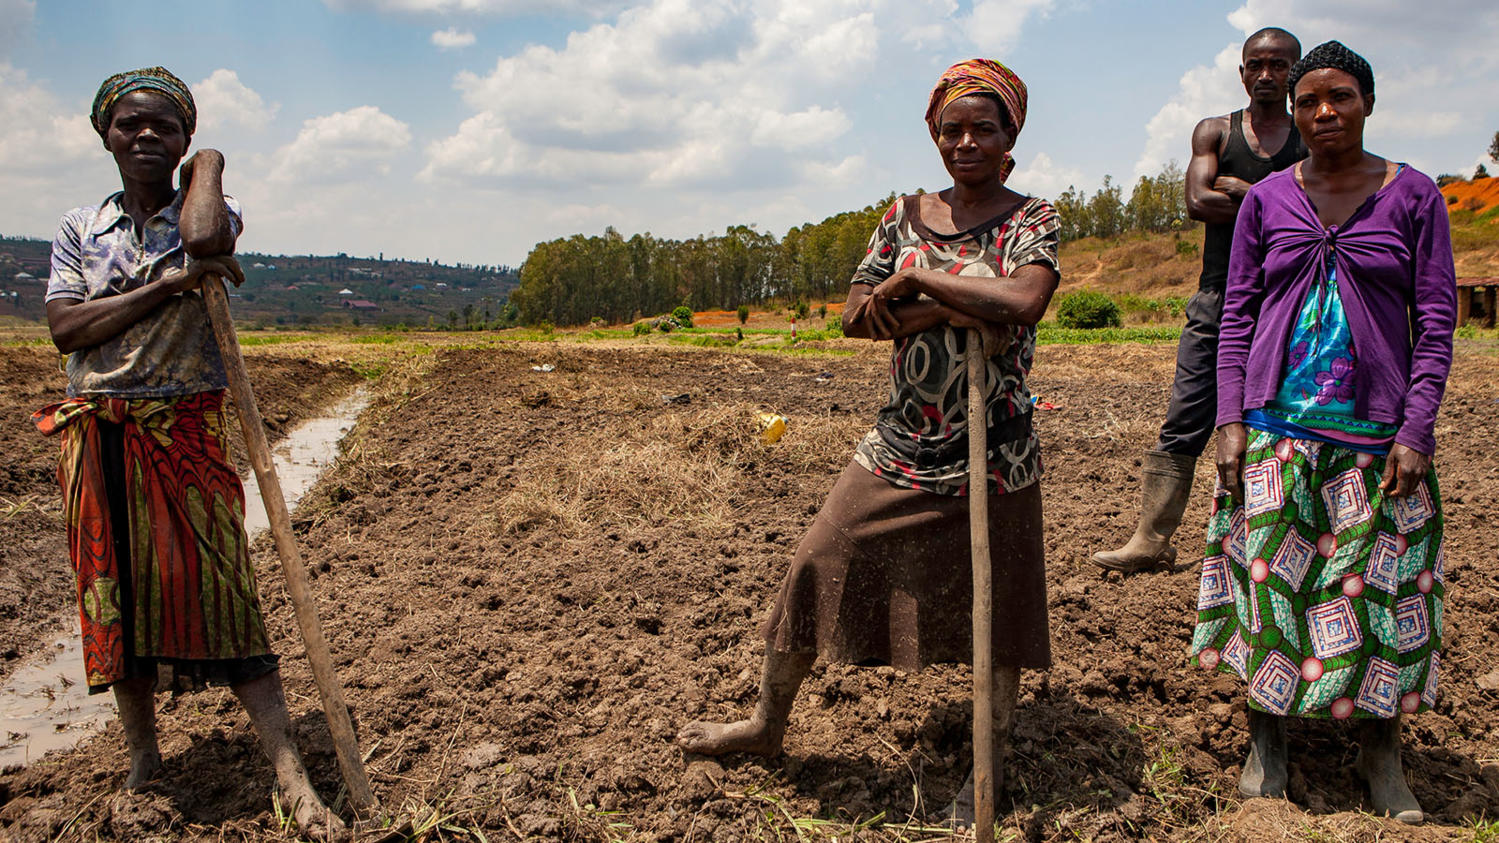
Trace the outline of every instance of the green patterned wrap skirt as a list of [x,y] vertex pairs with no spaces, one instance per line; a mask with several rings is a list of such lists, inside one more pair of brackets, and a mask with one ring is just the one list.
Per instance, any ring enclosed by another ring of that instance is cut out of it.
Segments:
[[1440,664],[1444,586],[1443,517],[1434,468],[1411,496],[1390,498],[1378,488],[1386,459],[1335,445],[1249,429],[1242,501],[1220,487],[1208,528],[1192,651],[1193,663],[1246,679],[1251,708],[1279,715],[1336,718],[1385,718],[1428,710],[1435,702]]

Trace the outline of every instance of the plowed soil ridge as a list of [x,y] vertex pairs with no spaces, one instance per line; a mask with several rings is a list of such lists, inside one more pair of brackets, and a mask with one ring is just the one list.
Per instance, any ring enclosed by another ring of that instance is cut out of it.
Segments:
[[[864,838],[923,837],[882,823],[930,822],[955,792],[969,763],[969,672],[954,665],[913,673],[820,664],[800,695],[782,758],[686,758],[670,739],[687,719],[744,717],[753,701],[763,646],[756,633],[797,543],[885,396],[883,351],[833,358],[535,345],[445,352],[384,385],[344,456],[298,512],[300,537],[374,780],[388,808],[410,817],[436,807],[457,827],[482,829],[488,838],[734,840],[822,834],[875,818]],[[1196,568],[1123,578],[1099,575],[1087,555],[1123,541],[1133,525],[1137,456],[1153,442],[1172,372],[1169,346],[1046,346],[1039,351],[1033,387],[1059,409],[1037,414],[1044,445],[1049,601],[1056,666],[1026,675],[1000,811],[1009,830],[1026,839],[1270,839],[1289,835],[1376,838],[1398,832],[1391,822],[1366,817],[1348,729],[1316,722],[1292,727],[1292,807],[1238,802],[1234,789],[1245,741],[1241,686],[1185,664],[1198,585]],[[1406,769],[1434,824],[1417,837],[1437,840],[1467,833],[1466,817],[1499,816],[1497,692],[1480,687],[1499,639],[1499,537],[1491,526],[1499,482],[1491,435],[1499,416],[1493,346],[1462,345],[1437,432],[1448,527],[1447,643],[1441,703],[1406,726]],[[147,811],[123,809],[105,794],[121,782],[126,761],[117,725],[76,752],[0,777],[0,836],[40,840],[63,829],[111,840],[146,837],[279,839],[267,798],[273,780],[241,713],[225,692],[163,700],[160,733],[169,770]],[[257,566],[300,737],[318,787],[334,794],[338,772],[272,552],[261,542]],[[1211,466],[1204,460],[1179,544],[1192,560],[1207,513]],[[762,409],[789,415],[790,432],[770,447],[758,441],[753,414]]]

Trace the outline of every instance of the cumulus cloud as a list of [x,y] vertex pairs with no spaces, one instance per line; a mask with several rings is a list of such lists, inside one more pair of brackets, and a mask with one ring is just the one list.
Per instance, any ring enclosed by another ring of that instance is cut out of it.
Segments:
[[[1472,103],[1492,101],[1492,77],[1499,69],[1499,57],[1489,48],[1499,36],[1499,6],[1487,0],[1460,0],[1422,6],[1418,15],[1402,0],[1248,0],[1227,16],[1228,22],[1246,36],[1264,26],[1281,26],[1297,34],[1305,50],[1334,37],[1365,56],[1375,68],[1378,106],[1366,129],[1370,146],[1425,168],[1441,164],[1423,161],[1420,141],[1480,134],[1485,115]],[[1233,41],[1222,48],[1211,66],[1197,66],[1183,74],[1177,93],[1147,122],[1147,142],[1136,164],[1135,176],[1155,173],[1169,158],[1186,158],[1192,128],[1200,118],[1241,107],[1247,99],[1236,81],[1241,44]]]
[[235,71],[221,68],[191,88],[199,112],[198,129],[200,134],[231,126],[256,131],[264,129],[271,121],[279,109],[279,103],[267,104],[259,93],[243,84]]
[[337,10],[351,10],[372,9],[383,12],[418,15],[473,15],[504,16],[540,12],[588,13],[601,15],[616,11],[624,5],[623,0],[325,0],[326,5]]
[[0,60],[0,113],[6,116],[0,123],[0,197],[0,232],[51,236],[51,225],[70,207],[97,201],[120,185],[112,161],[84,114],[88,103],[65,103],[42,84],[32,81],[25,72]]
[[1376,75],[1377,107],[1366,128],[1369,147],[1427,169],[1446,163],[1424,160],[1430,141],[1470,136],[1482,138],[1494,128],[1484,122],[1492,116],[1492,80],[1499,69],[1499,56],[1491,48],[1499,36],[1499,6],[1488,0],[1457,0],[1422,5],[1418,14],[1403,0],[1248,0],[1228,16],[1229,23],[1247,34],[1265,25],[1280,25],[1295,31],[1306,49],[1334,37],[1369,60]]
[[[534,45],[498,60],[489,73],[460,73],[455,84],[474,114],[452,135],[428,145],[425,179],[478,179],[504,185],[598,185],[630,180],[658,186],[703,187],[728,183],[759,186],[791,178],[802,168],[827,173],[845,172],[849,151],[837,149],[853,124],[838,99],[847,93],[847,79],[874,74],[879,48],[878,10],[887,0],[781,0],[752,4],[726,1],[654,0],[622,12],[616,20],[572,33],[561,47]],[[931,6],[946,9],[946,0],[932,0]]]
[[61,102],[46,88],[31,81],[25,72],[5,63],[0,63],[0,114],[7,115],[0,123],[0,172],[11,174],[27,172],[42,168],[67,165],[103,152],[98,138],[82,108],[71,107]]
[[1007,52],[1017,43],[1027,19],[1034,13],[1044,17],[1054,5],[1054,0],[974,0],[971,13],[966,22],[965,31],[980,50],[990,53],[1001,54]]
[[1043,152],[1036,154],[1029,163],[1017,161],[1017,166],[1007,185],[1022,193],[1053,199],[1070,187],[1081,187],[1085,179],[1081,170],[1074,167],[1060,165],[1047,154]]
[[442,50],[459,49],[473,45],[477,39],[471,31],[450,28],[434,31],[431,35],[431,42]]
[[392,159],[411,144],[412,137],[409,125],[372,106],[361,106],[353,109],[307,120],[295,139],[272,154],[266,169],[268,178],[277,182],[341,183],[365,179],[372,174],[383,175],[389,173]]
[[1157,174],[1169,160],[1183,161],[1190,157],[1190,140],[1193,129],[1200,120],[1208,116],[1224,114],[1242,106],[1248,99],[1238,75],[1243,45],[1229,44],[1217,54],[1211,66],[1200,65],[1187,71],[1180,79],[1178,93],[1151,118],[1146,125],[1147,141],[1134,169],[1134,177]]

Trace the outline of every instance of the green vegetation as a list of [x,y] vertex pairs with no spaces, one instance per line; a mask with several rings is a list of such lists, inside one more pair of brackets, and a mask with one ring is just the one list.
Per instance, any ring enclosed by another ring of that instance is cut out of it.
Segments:
[[510,297],[521,323],[550,319],[561,325],[578,325],[597,314],[614,323],[640,318],[643,314],[664,313],[683,303],[691,310],[735,310],[742,305],[805,301],[841,296],[855,267],[866,254],[869,236],[885,209],[895,198],[893,194],[878,204],[791,229],[781,238],[747,225],[732,225],[721,235],[678,240],[658,239],[649,234],[637,234],[627,239],[611,226],[600,236],[578,235],[537,244],[520,269],[520,285]]
[[1180,339],[1181,325],[1168,325],[1145,327],[1082,329],[1061,327],[1052,322],[1042,322],[1038,327],[1037,343],[1042,345],[1059,344],[1086,344],[1131,342],[1152,343],[1176,342]]
[[693,327],[693,313],[692,309],[684,305],[672,309],[671,317],[680,327],[689,328]]
[[1119,306],[1108,295],[1092,290],[1082,290],[1059,296],[1056,311],[1057,322],[1064,328],[1083,329],[1117,327],[1122,325]]

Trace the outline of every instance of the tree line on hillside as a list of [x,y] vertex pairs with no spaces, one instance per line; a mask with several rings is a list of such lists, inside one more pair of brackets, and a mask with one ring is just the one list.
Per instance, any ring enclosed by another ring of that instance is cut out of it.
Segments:
[[[575,235],[537,244],[520,268],[520,282],[509,298],[523,324],[579,325],[597,318],[616,323],[667,312],[680,305],[699,310],[841,298],[857,265],[864,258],[871,233],[896,197],[893,193],[882,202],[795,227],[779,239],[750,225],[734,225],[720,235],[705,235],[683,240],[660,239],[646,233],[626,238],[611,226],[600,236]],[[1053,201],[1060,215],[1063,241],[1089,237],[1114,237],[1130,232],[1161,232],[1188,228],[1182,171],[1174,160],[1155,176],[1140,177],[1126,202],[1119,186],[1106,176],[1102,187],[1090,196],[1071,186]]]

